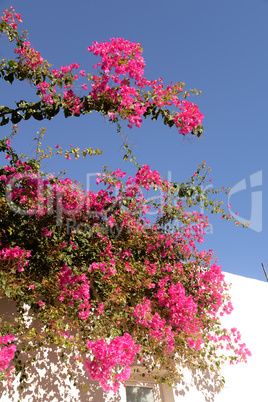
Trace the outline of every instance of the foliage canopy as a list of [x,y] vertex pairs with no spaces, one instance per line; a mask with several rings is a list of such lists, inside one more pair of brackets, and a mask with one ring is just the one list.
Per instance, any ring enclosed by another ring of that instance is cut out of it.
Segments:
[[[222,203],[213,201],[211,196],[218,191],[202,189],[208,173],[203,162],[187,183],[172,183],[162,179],[157,171],[151,170],[148,165],[138,166],[134,177],[125,178],[125,173],[119,169],[110,172],[106,167],[97,180],[102,187],[98,192],[86,191],[69,179],[42,173],[41,160],[52,155],[52,151],[46,153],[41,147],[44,130],[39,133],[36,158],[32,159],[17,155],[11,146],[10,138],[16,133],[17,126],[13,126],[12,134],[0,140],[0,151],[5,153],[8,164],[0,169],[0,296],[15,300],[18,310],[18,321],[2,319],[0,334],[0,371],[3,380],[12,372],[12,363],[22,383],[27,383],[28,367],[34,359],[37,350],[56,344],[68,359],[69,375],[76,379],[76,363],[82,362],[92,380],[97,379],[104,389],[116,391],[120,383],[129,378],[133,364],[138,370],[143,367],[153,378],[170,384],[181,377],[180,367],[208,369],[220,375],[220,366],[228,358],[231,362],[245,361],[250,353],[240,341],[240,335],[236,327],[229,331],[221,327],[220,316],[231,313],[232,305],[221,269],[214,259],[212,250],[199,252],[197,244],[202,242],[208,218],[193,210],[194,206],[203,205],[212,212],[221,213],[228,219],[222,208]],[[30,80],[41,100],[37,102],[22,100],[16,102],[16,108],[0,106],[1,126],[33,118],[39,120],[54,118],[61,110],[66,117],[79,116],[96,111],[110,117],[120,133],[120,122],[126,120],[129,127],[141,125],[143,118],[150,117],[154,120],[161,116],[165,125],[175,126],[182,135],[201,135],[203,116],[196,105],[187,100],[189,93],[183,91],[183,83],[171,84],[165,88],[161,79],[153,81],[144,78],[144,63],[141,46],[121,38],[102,43],[95,43],[87,49],[102,59],[95,67],[100,69],[97,76],[81,70],[75,75],[80,66],[76,63],[55,70],[31,45],[25,32],[18,34],[17,22],[22,22],[21,17],[10,7],[1,18],[0,29],[16,46],[14,59],[0,61],[0,77],[11,84],[15,80]],[[89,148],[82,151],[75,149],[64,153],[66,158],[100,154],[101,150]],[[88,95],[80,96],[75,93],[75,83],[80,79],[88,79],[80,86]],[[144,194],[150,190],[160,190],[159,201],[147,199]],[[146,213],[155,209],[156,219],[152,222],[146,218]],[[132,154],[129,145],[125,142],[126,159]],[[229,351],[227,355],[221,351],[223,344]]]

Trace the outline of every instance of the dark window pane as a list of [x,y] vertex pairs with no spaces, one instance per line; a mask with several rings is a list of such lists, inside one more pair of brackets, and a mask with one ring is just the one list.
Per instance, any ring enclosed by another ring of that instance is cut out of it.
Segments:
[[153,389],[154,388],[145,387],[131,386],[127,386],[126,389],[127,402],[154,402]]

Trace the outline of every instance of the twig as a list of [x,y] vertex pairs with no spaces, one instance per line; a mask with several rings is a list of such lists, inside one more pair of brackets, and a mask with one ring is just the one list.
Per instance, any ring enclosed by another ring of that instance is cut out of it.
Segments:
[[263,263],[262,262],[262,266],[266,277],[268,283],[268,276]]

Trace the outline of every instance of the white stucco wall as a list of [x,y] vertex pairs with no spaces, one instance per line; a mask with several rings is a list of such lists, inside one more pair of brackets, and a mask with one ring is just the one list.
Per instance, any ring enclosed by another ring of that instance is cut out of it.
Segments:
[[[158,397],[156,402],[241,402],[268,402],[267,378],[268,374],[268,347],[266,346],[268,330],[268,283],[226,273],[226,281],[232,284],[231,293],[234,310],[230,316],[225,317],[224,326],[229,328],[237,327],[242,335],[242,341],[246,343],[252,354],[247,363],[224,367],[222,372],[226,380],[226,386],[222,391],[218,392],[211,377],[204,377],[197,373],[193,377],[190,373],[186,373],[185,378],[171,390],[164,386],[157,391]],[[88,384],[88,389],[85,393],[72,385],[67,376],[66,371],[59,367],[59,360],[54,352],[47,350],[45,359],[41,356],[35,368],[32,369],[31,382],[28,390],[22,392],[18,390],[16,381],[12,387],[0,388],[0,402],[14,402],[20,399],[24,402],[33,402],[37,401],[48,402],[126,402],[124,386],[120,388],[120,393],[116,395],[103,393],[102,389],[94,382],[89,382],[87,374],[81,371],[81,380]],[[7,310],[12,312],[13,305],[0,300],[0,314],[4,314]],[[142,381],[150,381],[148,378]]]
[[189,390],[185,392],[185,386],[178,384],[175,388],[175,401],[194,402],[262,402],[268,402],[268,391],[267,387],[268,371],[267,367],[268,363],[268,349],[267,345],[268,327],[268,283],[260,281],[226,273],[225,276],[227,282],[232,283],[231,294],[234,309],[231,315],[225,317],[224,321],[222,321],[227,328],[237,327],[242,335],[242,341],[246,343],[252,354],[247,364],[242,363],[232,366],[228,364],[223,368],[222,373],[226,380],[225,388],[221,392],[197,391],[196,388],[191,386],[194,382],[192,378],[188,380]]

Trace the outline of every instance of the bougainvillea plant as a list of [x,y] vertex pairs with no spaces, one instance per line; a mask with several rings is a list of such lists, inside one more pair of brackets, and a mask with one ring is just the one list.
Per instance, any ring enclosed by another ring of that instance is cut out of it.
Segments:
[[[0,32],[7,35],[10,41],[16,43],[15,53],[18,57],[10,60],[4,59],[0,61],[0,70],[1,78],[11,83],[16,79],[31,82],[40,98],[40,102],[30,102],[23,100],[17,101],[17,108],[11,108],[7,106],[0,106],[0,125],[5,125],[10,121],[15,124],[23,119],[27,120],[32,117],[38,120],[50,119],[63,110],[65,117],[90,113],[94,110],[106,115],[113,121],[126,120],[130,129],[133,125],[140,127],[143,117],[151,116],[155,120],[161,115],[165,124],[171,127],[175,125],[183,135],[190,133],[200,136],[203,129],[201,124],[203,116],[195,104],[187,100],[189,93],[183,91],[184,83],[171,84],[165,88],[160,77],[159,80],[147,80],[144,76],[145,63],[143,58],[141,45],[122,38],[117,39],[113,38],[108,42],[95,43],[88,47],[88,51],[92,52],[97,56],[101,56],[101,60],[93,68],[101,67],[98,75],[93,75],[79,69],[80,65],[75,63],[55,69],[31,46],[26,31],[19,35],[17,29],[17,22],[22,22],[20,15],[12,9],[4,10],[4,15],[1,19]],[[80,92],[85,90],[85,95],[81,97],[75,92],[75,88]],[[176,107],[176,111],[170,112],[170,106]],[[196,89],[191,93],[198,93]]]
[[[236,362],[245,361],[250,353],[236,328],[229,331],[221,326],[220,317],[231,313],[232,306],[223,274],[212,252],[198,249],[209,219],[193,209],[201,203],[213,212],[224,213],[221,203],[212,200],[209,191],[201,190],[208,172],[203,163],[186,184],[172,183],[162,179],[158,172],[146,165],[138,167],[136,174],[128,179],[122,170],[110,171],[106,170],[96,178],[101,188],[98,192],[86,191],[70,179],[42,173],[41,160],[48,155],[38,147],[36,159],[19,157],[11,146],[10,139],[17,129],[14,125],[12,135],[0,140],[0,151],[5,153],[8,164],[0,168],[0,296],[16,301],[18,318],[12,322],[2,317],[0,333],[0,379],[10,377],[11,370],[20,377],[21,383],[27,383],[29,366],[38,350],[55,344],[68,359],[69,375],[75,378],[75,364],[82,362],[91,379],[98,380],[103,389],[117,391],[119,385],[130,378],[132,366],[144,368],[154,379],[171,384],[180,378],[182,366],[204,370],[208,369],[217,374],[221,386],[220,367],[224,361]],[[77,63],[54,70],[30,44],[25,32],[19,35],[16,22],[21,22],[21,16],[10,7],[1,18],[0,31],[16,44],[14,60],[2,60],[0,66],[1,77],[12,84],[13,79],[30,80],[41,99],[37,102],[19,101],[16,109],[0,106],[1,125],[31,118],[51,119],[62,109],[66,117],[98,111],[117,123],[120,131],[120,121],[126,120],[130,128],[134,125],[139,127],[144,117],[150,116],[154,119],[161,115],[165,124],[176,127],[181,134],[201,135],[203,116],[196,105],[187,101],[188,92],[183,94],[183,84],[177,83],[164,88],[161,79],[152,82],[144,78],[144,63],[141,46],[122,39],[116,39],[103,43],[95,43],[87,49],[101,58],[99,75],[92,75],[80,70]],[[80,85],[87,95],[80,97],[74,91],[74,83],[85,76],[89,81]],[[159,190],[159,200],[145,198],[145,191]],[[152,222],[145,217],[153,209],[157,218]],[[86,149],[82,155],[100,153],[99,150]],[[78,158],[79,148],[71,151]],[[66,150],[65,157],[70,158],[70,153]],[[176,108],[175,112],[170,111],[171,106]]]

